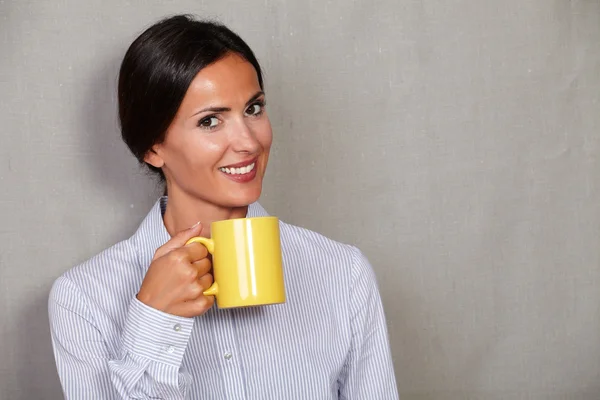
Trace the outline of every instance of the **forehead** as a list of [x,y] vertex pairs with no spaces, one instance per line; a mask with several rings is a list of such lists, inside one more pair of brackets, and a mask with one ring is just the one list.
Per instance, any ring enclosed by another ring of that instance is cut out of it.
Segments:
[[[203,104],[209,104],[226,102],[231,103],[241,102],[243,104],[260,89],[257,73],[253,65],[237,54],[228,54],[221,59],[201,70],[193,80],[189,87],[181,107],[184,107],[191,102],[191,106],[197,106]],[[233,104],[219,104],[224,106],[235,105]]]

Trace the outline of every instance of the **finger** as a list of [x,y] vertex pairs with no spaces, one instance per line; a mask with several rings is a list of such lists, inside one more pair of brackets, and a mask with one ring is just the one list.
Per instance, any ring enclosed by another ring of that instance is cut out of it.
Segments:
[[198,276],[202,276],[210,272],[212,265],[211,261],[206,257],[202,259],[193,263],[193,265],[197,270],[198,272]]
[[179,248],[172,251],[162,256],[168,258],[168,263],[172,265],[186,264],[188,267],[190,263],[193,263],[199,261],[207,257],[208,251],[202,244],[198,243],[193,243]]
[[154,260],[161,257],[176,249],[183,247],[189,239],[199,235],[202,229],[202,224],[199,222],[193,226],[178,233],[174,236],[166,243],[162,246],[157,249],[155,253]]
[[203,291],[205,290],[199,280],[199,278],[186,287],[182,293],[181,300],[186,301],[192,301],[197,299],[203,296]]
[[211,286],[213,282],[213,278],[211,274],[206,274],[199,277],[189,284],[185,286],[184,290],[181,291],[180,300],[183,301],[192,301],[204,296],[203,293],[206,290]]
[[188,301],[195,300],[203,296],[203,292],[211,286],[213,282],[213,278],[211,274],[206,274],[196,279],[185,287],[181,294],[181,300]]
[[212,274],[206,274],[197,279],[200,287],[201,287],[203,292],[209,288],[210,288],[213,283],[213,278]]
[[207,248],[203,245],[197,242],[194,242],[175,250],[172,253],[179,255],[185,260],[191,263],[197,262],[207,258],[208,252]]
[[202,315],[211,308],[214,304],[215,300],[213,296],[200,296],[199,298],[181,303],[174,307],[173,306],[172,313],[178,315],[189,318]]

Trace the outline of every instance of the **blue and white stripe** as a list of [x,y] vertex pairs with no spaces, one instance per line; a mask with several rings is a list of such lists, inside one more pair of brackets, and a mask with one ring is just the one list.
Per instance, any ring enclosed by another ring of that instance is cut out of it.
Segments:
[[[357,248],[330,240],[314,232],[281,222],[280,226],[287,300],[286,304],[260,307],[222,310],[214,307],[202,317],[184,318],[164,313],[142,304],[135,297],[156,249],[171,239],[161,219],[168,199],[164,197],[159,200],[132,237],[119,243],[57,278],[50,294],[49,311],[53,348],[65,399],[398,399],[388,340],[385,318],[374,273],[368,261]],[[249,206],[248,217],[268,215],[259,203]]]

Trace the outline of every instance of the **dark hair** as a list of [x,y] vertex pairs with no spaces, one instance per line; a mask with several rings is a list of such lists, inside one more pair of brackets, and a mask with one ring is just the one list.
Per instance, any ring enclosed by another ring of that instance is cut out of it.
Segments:
[[[118,90],[119,115],[122,138],[140,163],[144,163],[144,156],[154,145],[163,141],[167,130],[175,116],[190,84],[199,71],[222,58],[229,53],[236,53],[252,64],[256,70],[261,90],[263,85],[261,68],[252,50],[239,36],[220,23],[197,20],[188,15],[178,15],[161,20],[144,31],[131,45],[125,54],[119,73]],[[164,176],[161,169],[146,165],[153,171],[164,181]]]

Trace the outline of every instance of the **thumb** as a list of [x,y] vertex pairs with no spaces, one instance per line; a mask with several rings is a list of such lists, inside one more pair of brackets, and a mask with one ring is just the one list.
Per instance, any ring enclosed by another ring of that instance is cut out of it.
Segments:
[[180,248],[184,246],[188,240],[200,234],[202,229],[202,223],[198,221],[195,225],[187,229],[181,231],[172,237],[169,241],[159,248],[157,250],[155,254],[154,259],[159,258],[176,249]]

